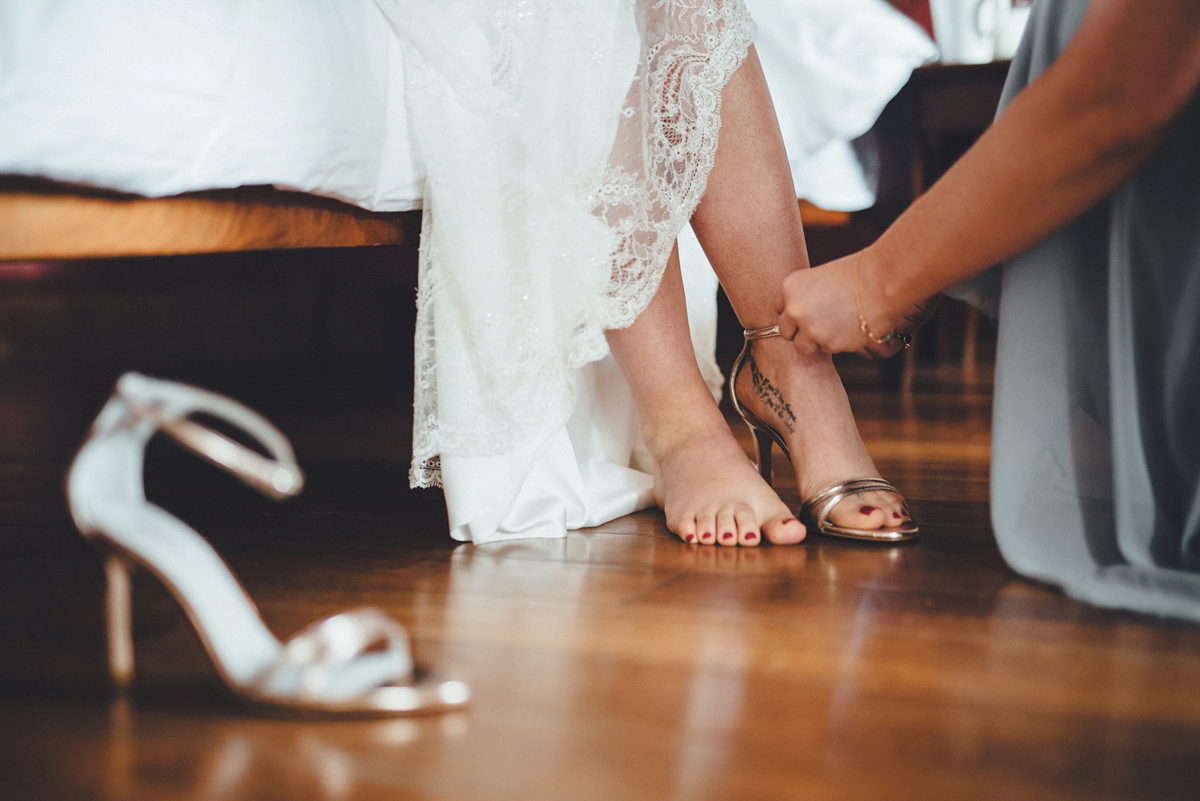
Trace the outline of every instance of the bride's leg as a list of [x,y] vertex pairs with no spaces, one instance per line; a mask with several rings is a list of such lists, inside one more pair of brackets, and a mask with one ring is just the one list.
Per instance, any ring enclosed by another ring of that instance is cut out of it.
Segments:
[[686,542],[727,545],[758,545],[764,536],[776,544],[792,544],[804,538],[804,528],[773,490],[763,481],[732,434],[699,372],[691,343],[677,252],[672,253],[656,296],[629,328],[607,332],[610,347],[633,393],[640,416],[642,435],[655,463],[655,496],[666,515],[668,527]]
[[[777,323],[783,279],[792,271],[809,267],[797,202],[772,102],[754,49],[722,93],[722,126],[716,158],[703,199],[692,220],[693,228],[710,259],[741,323],[751,329]],[[832,482],[879,475],[860,438],[844,389],[828,356],[802,357],[783,339],[775,338],[755,342],[752,367],[770,382],[753,382],[753,369],[743,369],[738,386],[729,388],[759,418],[774,425],[789,443],[801,498],[808,498]],[[868,529],[897,524],[908,517],[902,498],[884,491],[852,495],[836,507],[831,517],[838,524]]]

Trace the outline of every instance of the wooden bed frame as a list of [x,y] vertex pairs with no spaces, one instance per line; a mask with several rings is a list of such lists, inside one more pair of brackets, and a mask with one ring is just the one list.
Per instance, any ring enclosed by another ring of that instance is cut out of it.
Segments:
[[200,192],[152,199],[16,176],[0,176],[0,261],[32,261],[191,254],[265,250],[416,244],[419,235],[420,211],[376,213],[333,200],[262,186]]
[[[0,176],[0,261],[40,261],[143,256],[161,256],[263,250],[418,244],[421,211],[372,213],[352,205],[307,194],[259,186],[198,192],[162,198],[148,198],[18,176]],[[850,213],[826,211],[800,199],[801,216],[806,226],[823,227],[845,225],[850,219]]]

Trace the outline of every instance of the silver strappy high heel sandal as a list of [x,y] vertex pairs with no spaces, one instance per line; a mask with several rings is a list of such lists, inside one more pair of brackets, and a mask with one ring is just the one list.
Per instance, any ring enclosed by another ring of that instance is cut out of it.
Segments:
[[[188,525],[146,500],[142,480],[144,448],[157,430],[269,496],[278,500],[298,494],[304,482],[287,439],[259,414],[223,396],[185,385],[128,373],[120,379],[71,466],[66,483],[73,520],[88,541],[105,554],[106,596],[110,673],[118,688],[130,684],[133,674],[130,569],[140,566],[158,578],[183,607],[225,684],[241,699],[279,711],[318,716],[391,716],[453,709],[465,705],[469,691],[460,681],[437,679],[414,667],[406,630],[378,609],[366,608],[340,613],[311,625],[282,645],[267,628],[244,589],[209,544]],[[187,418],[197,412],[215,416],[247,432],[270,454],[271,459]]]
[[[808,529],[830,536],[879,542],[895,542],[913,539],[919,532],[918,526],[910,519],[898,525],[876,529],[864,529],[839,526],[828,517],[838,503],[851,495],[868,491],[882,491],[900,495],[898,491],[883,479],[872,477],[839,482],[824,488],[803,503],[798,516]],[[777,444],[790,461],[791,455],[787,444],[775,428],[764,422],[743,406],[737,395],[736,383],[742,369],[750,358],[750,351],[754,341],[779,336],[779,326],[744,330],[745,344],[731,369],[728,383],[732,404],[753,434],[756,458],[761,475],[768,484],[772,483],[772,469],[771,452],[772,444]]]

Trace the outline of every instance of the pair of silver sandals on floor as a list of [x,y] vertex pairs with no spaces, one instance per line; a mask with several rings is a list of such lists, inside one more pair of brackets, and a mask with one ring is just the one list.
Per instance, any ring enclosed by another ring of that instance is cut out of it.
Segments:
[[[310,716],[357,717],[405,715],[450,710],[466,705],[469,693],[463,682],[440,678],[414,665],[406,629],[377,608],[365,608],[339,613],[306,627],[284,645],[270,632],[244,589],[207,541],[185,523],[146,500],[143,484],[144,450],[157,430],[268,496],[278,500],[297,495],[305,483],[287,439],[262,416],[225,397],[189,386],[130,373],[122,376],[69,469],[67,491],[71,514],[83,535],[105,555],[109,671],[118,687],[129,685],[133,674],[130,570],[137,566],[156,576],[184,609],[225,684],[240,698],[272,711]],[[213,416],[245,432],[260,444],[270,458],[188,418],[197,413]]]
[[[810,532],[814,531],[829,536],[874,542],[893,543],[914,539],[919,532],[918,526],[909,518],[898,525],[871,529],[856,528],[838,525],[831,520],[830,514],[841,501],[855,494],[872,491],[882,491],[900,496],[899,491],[880,477],[868,477],[835,483],[825,487],[803,502],[798,517]],[[760,473],[768,485],[772,484],[772,444],[778,444],[786,458],[791,459],[789,447],[775,428],[763,421],[742,405],[736,393],[736,383],[743,368],[750,362],[753,342],[780,336],[778,324],[770,327],[744,330],[745,343],[729,374],[728,389],[733,406],[749,428],[754,438],[756,458]]]

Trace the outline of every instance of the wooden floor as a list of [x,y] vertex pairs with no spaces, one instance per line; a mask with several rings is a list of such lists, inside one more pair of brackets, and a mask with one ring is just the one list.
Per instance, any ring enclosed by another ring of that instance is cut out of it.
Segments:
[[396,393],[336,378],[212,376],[208,384],[254,403],[294,437],[311,481],[304,499],[274,506],[164,443],[153,443],[147,467],[148,494],[210,536],[281,636],[338,609],[368,604],[382,607],[409,626],[422,659],[451,669],[474,689],[474,707],[454,716],[370,722],[298,722],[272,719],[237,706],[217,687],[198,641],[167,594],[142,575],[135,582],[138,685],[128,700],[113,699],[104,682],[100,567],[68,522],[61,498],[62,471],[112,377],[62,373],[4,376],[0,386],[0,793],[2,799],[595,799],[1196,799],[1200,793],[1200,629],[1093,609],[1017,578],[1004,565],[990,536],[987,509],[989,387],[963,386],[944,374],[921,372],[909,397],[879,390],[867,371],[849,376],[863,432],[884,473],[908,494],[925,535],[916,545],[871,547],[817,538],[796,548],[726,549],[684,546],[666,532],[659,512],[644,512],[561,540],[479,548],[451,543],[439,494],[405,490],[406,415]]

